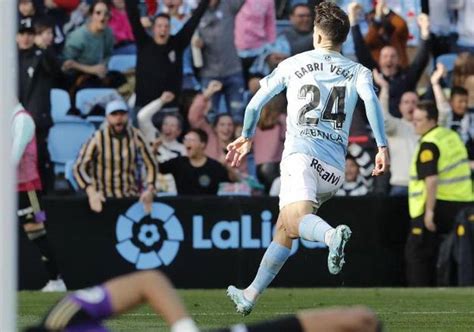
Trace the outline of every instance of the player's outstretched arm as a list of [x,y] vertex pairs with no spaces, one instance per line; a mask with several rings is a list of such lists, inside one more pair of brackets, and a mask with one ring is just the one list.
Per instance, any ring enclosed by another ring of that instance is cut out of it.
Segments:
[[375,168],[372,173],[373,176],[381,175],[388,171],[389,167],[389,159],[387,147],[387,141],[384,128],[384,121],[381,107],[373,86],[372,75],[370,71],[364,68],[357,80],[357,90],[359,95],[364,102],[368,120],[374,135],[379,150],[375,159]]
[[227,146],[228,152],[226,156],[226,161],[233,167],[239,167],[244,157],[250,152],[252,144],[252,138],[255,132],[256,128],[263,106],[286,87],[286,81],[285,72],[282,67],[282,63],[269,75],[264,78],[260,81],[260,88],[252,98],[247,106],[245,111],[242,135]]

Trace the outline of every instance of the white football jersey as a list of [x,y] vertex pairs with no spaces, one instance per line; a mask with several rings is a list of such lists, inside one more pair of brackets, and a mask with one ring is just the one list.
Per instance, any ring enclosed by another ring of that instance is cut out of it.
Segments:
[[[260,81],[261,88],[247,107],[246,116],[250,117],[253,109],[260,109],[270,98],[285,88],[288,102],[287,131],[283,157],[295,153],[303,153],[322,160],[339,169],[344,170],[346,152],[348,143],[348,136],[354,110],[359,96],[365,101],[376,99],[372,78],[372,73],[365,67],[344,57],[340,53],[321,49],[317,49],[296,55],[285,60],[269,75]],[[367,111],[378,145],[386,145],[383,129],[383,119],[379,103],[375,102],[370,106],[377,105],[372,112]],[[244,136],[251,136],[253,132],[247,124],[254,121],[244,121]],[[376,126],[372,125],[377,122]]]

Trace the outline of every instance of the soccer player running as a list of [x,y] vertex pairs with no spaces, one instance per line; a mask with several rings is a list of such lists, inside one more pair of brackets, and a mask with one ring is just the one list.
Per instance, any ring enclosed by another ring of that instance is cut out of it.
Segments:
[[238,167],[242,160],[251,150],[252,140],[262,107],[276,94],[286,88],[288,107],[286,140],[281,165],[280,211],[273,240],[263,257],[255,279],[246,289],[240,290],[233,286],[228,287],[227,294],[235,304],[237,312],[247,316],[252,310],[257,299],[273,280],[289,256],[292,240],[299,237],[305,240],[323,242],[329,247],[328,266],[330,273],[338,275],[344,263],[344,248],[351,235],[350,227],[343,225],[334,228],[316,214],[319,207],[336,193],[344,178],[344,169],[350,124],[358,96],[364,101],[367,115],[378,146],[373,177],[388,171],[389,161],[381,108],[374,90],[371,72],[367,68],[344,57],[340,53],[342,43],[346,40],[350,27],[347,15],[336,4],[324,2],[315,8],[313,42],[315,50],[298,54],[283,61],[271,74],[260,81],[260,89],[251,100],[246,109],[242,136],[228,145],[227,161],[234,167]]

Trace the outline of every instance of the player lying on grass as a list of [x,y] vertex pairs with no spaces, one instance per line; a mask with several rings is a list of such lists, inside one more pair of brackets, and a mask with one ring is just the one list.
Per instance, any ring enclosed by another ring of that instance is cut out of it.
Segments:
[[[159,271],[141,271],[112,279],[102,285],[70,293],[57,303],[48,313],[39,326],[28,328],[26,332],[55,332],[59,331],[80,332],[104,332],[109,330],[102,326],[102,321],[110,317],[119,315],[145,303],[149,304],[155,313],[161,316],[171,328],[171,332],[197,332],[199,329],[187,311],[169,280]],[[245,332],[276,332],[280,331],[309,332],[329,331],[360,332],[380,331],[380,325],[375,316],[371,311],[361,307],[347,309],[310,310],[300,311],[295,315],[247,326],[242,324],[227,328],[217,330],[213,332],[230,332],[234,331]]]
[[340,55],[340,51],[350,29],[348,17],[342,9],[330,2],[323,2],[316,7],[313,38],[314,50],[301,53],[286,59],[269,75],[260,81],[261,87],[248,104],[245,113],[242,135],[229,145],[227,159],[233,167],[238,167],[243,159],[251,150],[252,140],[262,108],[272,97],[286,88],[287,105],[287,130],[281,165],[281,186],[279,198],[280,211],[273,240],[266,251],[254,280],[246,289],[240,290],[233,286],[228,286],[228,295],[236,306],[237,312],[247,315],[251,312],[258,298],[274,279],[290,255],[292,240],[299,237],[308,241],[325,243],[329,247],[328,262],[329,273],[339,274],[344,264],[344,248],[351,235],[351,231],[347,225],[340,225],[334,228],[317,215],[318,208],[336,193],[343,183],[349,131],[358,96],[364,101],[367,116],[379,149],[375,159],[376,166],[371,175],[378,176],[388,170],[389,161],[382,112],[374,89],[371,70]]

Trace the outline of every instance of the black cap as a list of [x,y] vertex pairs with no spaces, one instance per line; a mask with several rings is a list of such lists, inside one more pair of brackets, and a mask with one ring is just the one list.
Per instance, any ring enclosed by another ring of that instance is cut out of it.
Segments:
[[27,17],[20,19],[18,31],[18,33],[22,33],[29,32],[34,33],[33,20],[33,18],[31,17]]

